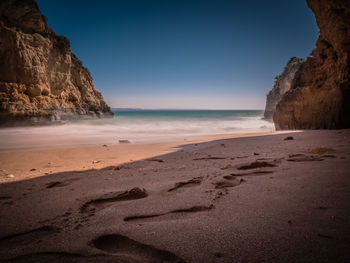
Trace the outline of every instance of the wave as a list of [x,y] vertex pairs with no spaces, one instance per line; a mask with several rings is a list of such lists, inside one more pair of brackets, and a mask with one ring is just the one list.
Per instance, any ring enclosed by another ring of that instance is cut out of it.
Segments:
[[25,127],[5,128],[0,130],[0,149],[44,147],[53,146],[83,145],[92,144],[117,144],[119,140],[128,140],[135,143],[142,142],[150,142],[163,141],[177,139],[187,139],[192,137],[201,136],[223,134],[235,134],[265,132],[270,132],[275,130],[272,123],[262,120],[261,114],[253,116],[240,116],[201,118],[182,118],[178,116],[171,118],[163,118],[164,116],[147,117],[143,116],[119,116],[114,119],[105,119],[64,124],[59,126]]

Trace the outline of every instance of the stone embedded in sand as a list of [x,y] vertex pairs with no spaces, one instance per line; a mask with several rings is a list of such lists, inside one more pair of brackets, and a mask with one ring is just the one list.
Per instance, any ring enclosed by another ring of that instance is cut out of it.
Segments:
[[276,165],[271,163],[265,162],[256,161],[254,162],[250,163],[252,164],[243,165],[237,168],[239,170],[244,170],[260,168],[267,167],[277,167]]
[[125,139],[117,141],[120,143],[118,144],[127,144],[132,143],[128,140],[123,140]]
[[283,139],[285,140],[294,140],[294,137],[290,136],[289,136],[285,138]]

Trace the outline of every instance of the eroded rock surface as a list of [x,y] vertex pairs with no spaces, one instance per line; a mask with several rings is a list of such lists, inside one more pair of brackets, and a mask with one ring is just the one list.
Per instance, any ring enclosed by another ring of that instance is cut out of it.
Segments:
[[312,54],[296,73],[290,91],[285,94],[277,106],[274,121],[277,129],[305,129],[338,128],[350,128],[350,122],[350,32],[350,1],[340,0],[307,0],[308,5],[314,13],[320,30],[320,35],[315,48]]
[[264,119],[272,121],[276,108],[277,103],[281,100],[282,96],[288,91],[290,90],[292,81],[296,72],[299,68],[306,60],[300,58],[292,57],[288,62],[284,69],[282,73],[275,78],[275,82],[274,86],[267,96],[266,101],[266,105],[264,115]]
[[1,0],[0,6],[0,123],[5,124],[10,122],[27,120],[31,122],[54,121],[62,119],[73,119],[90,116],[95,117],[109,116],[113,115],[104,100],[100,92],[95,89],[92,78],[87,68],[83,66],[81,61],[71,52],[69,39],[58,35],[47,24],[45,16],[41,13],[35,0]]

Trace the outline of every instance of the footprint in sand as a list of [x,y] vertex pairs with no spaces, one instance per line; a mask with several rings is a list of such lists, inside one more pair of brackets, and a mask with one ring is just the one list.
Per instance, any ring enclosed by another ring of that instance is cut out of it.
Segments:
[[174,187],[169,189],[168,192],[170,192],[178,189],[184,187],[191,187],[201,184],[202,180],[203,182],[203,177],[197,177],[193,178],[187,181],[184,181],[176,183]]
[[297,154],[291,154],[287,160],[287,161],[292,162],[299,162],[316,161],[322,161],[325,159],[315,156],[311,155]]
[[253,176],[257,175],[261,175],[274,173],[274,171],[268,171],[270,170],[263,171],[257,170],[259,171],[255,171],[248,173],[232,173],[229,175],[223,176],[224,179],[231,180],[237,179],[236,177],[242,176],[246,176],[253,175]]
[[[42,263],[46,262],[55,263],[113,263],[120,262],[120,263],[143,262],[129,257],[131,256],[103,254],[91,255],[90,256],[76,253],[63,252],[57,251],[46,251],[48,252],[43,252],[27,254],[5,260],[0,262],[9,263],[37,263],[41,262]],[[161,262],[159,261],[153,261],[156,262]]]
[[71,182],[78,180],[80,179],[77,178],[73,178],[65,181],[54,181],[46,184],[46,188],[50,189],[51,188],[62,187],[67,186],[71,184]]
[[165,250],[161,250],[149,245],[143,244],[124,236],[116,234],[110,234],[108,235],[104,235],[97,238],[92,241],[91,244],[98,249],[111,254],[116,255],[122,255],[127,260],[129,260],[125,262],[145,262],[143,263],[152,262],[168,262],[170,263],[174,262],[178,262],[176,263],[185,262],[174,254]]
[[1,250],[5,249],[9,251],[10,251],[19,247],[34,243],[47,236],[60,231],[59,229],[49,226],[43,226],[38,228],[6,236],[0,238],[0,244]]
[[244,164],[237,167],[238,170],[246,170],[259,168],[274,167],[278,167],[275,164],[263,161],[256,161],[249,164]]
[[54,181],[56,182],[51,182],[47,184],[46,183],[46,188],[49,188],[62,187],[69,185],[69,183],[67,182]]
[[235,178],[231,178],[233,179],[228,179],[231,181],[222,180],[224,181],[218,181],[214,183],[216,189],[221,189],[225,188],[234,187],[240,185],[241,181]]
[[223,160],[228,158],[226,157],[215,157],[209,156],[207,157],[196,158],[192,159],[195,161],[202,160]]
[[133,188],[133,189],[122,192],[114,193],[102,196],[101,198],[94,199],[87,202],[80,209],[82,213],[90,213],[94,214],[94,212],[96,212],[112,205],[116,202],[124,201],[133,200],[144,198],[148,196],[148,195],[145,189],[141,189],[137,187]]
[[124,218],[124,222],[129,222],[133,221],[134,222],[140,222],[140,221],[144,222],[157,221],[174,220],[181,219],[190,214],[195,213],[206,211],[208,211],[214,208],[214,204],[209,206],[196,206],[189,208],[183,209],[179,209],[164,213],[159,214],[139,215],[135,216],[131,216]]

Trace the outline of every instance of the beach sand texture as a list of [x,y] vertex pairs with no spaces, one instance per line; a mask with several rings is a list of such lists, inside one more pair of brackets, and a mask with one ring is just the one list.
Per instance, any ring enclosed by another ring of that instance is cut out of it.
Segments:
[[142,160],[120,164],[103,163],[105,168],[99,166],[92,170],[63,172],[0,184],[0,261],[5,262],[350,262],[350,130],[323,130],[217,140],[180,146],[175,152],[154,156],[144,155]]

